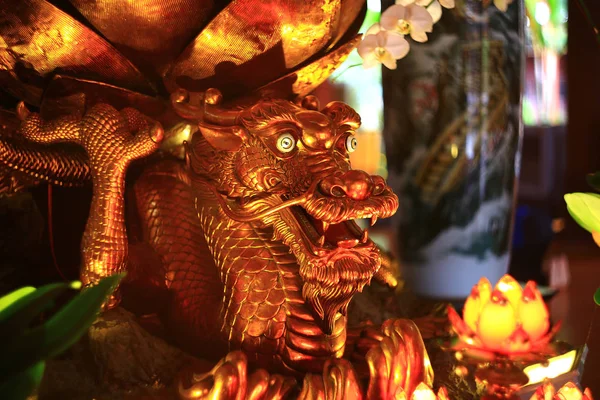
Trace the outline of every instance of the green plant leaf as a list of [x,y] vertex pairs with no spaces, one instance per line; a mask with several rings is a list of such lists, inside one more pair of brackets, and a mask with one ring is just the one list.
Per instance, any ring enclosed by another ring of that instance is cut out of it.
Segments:
[[16,290],[0,298],[0,315],[2,314],[3,310],[16,301],[25,296],[37,290],[33,287],[23,287]]
[[600,288],[598,288],[595,292],[594,296],[594,300],[596,304],[596,305],[600,306]]
[[600,191],[600,171],[592,174],[588,174],[586,177],[586,180],[589,186],[591,186],[594,190],[599,191]]
[[43,325],[27,330],[12,340],[0,343],[4,348],[0,348],[0,377],[12,377],[38,362],[58,355],[76,342],[87,330],[94,321],[103,303],[116,287],[125,274],[117,274],[103,279],[96,285],[84,290],[58,311]]
[[4,342],[8,336],[13,335],[26,329],[33,319],[43,311],[52,306],[54,299],[67,290],[71,288],[77,288],[79,282],[69,283],[48,284],[17,299],[0,311],[0,343]]
[[0,391],[3,399],[18,400],[24,400],[31,395],[33,391],[41,382],[45,367],[45,362],[42,361],[25,370],[0,384]]
[[600,195],[593,193],[571,193],[564,196],[567,206],[569,212],[572,217],[578,224],[589,232],[600,232]]

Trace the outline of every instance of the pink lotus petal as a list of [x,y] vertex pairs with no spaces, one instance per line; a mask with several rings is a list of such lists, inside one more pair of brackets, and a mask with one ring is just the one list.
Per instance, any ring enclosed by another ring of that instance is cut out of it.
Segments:
[[[383,12],[381,16],[380,23],[384,29],[392,31],[396,29],[398,21],[402,19],[407,19],[407,7],[400,5],[393,5]],[[411,7],[412,5],[408,6]]]
[[377,42],[378,47],[383,48],[387,47],[387,45],[389,34],[391,32],[385,31],[381,31],[374,36],[376,36]]
[[386,51],[380,58],[381,63],[387,67],[388,69],[393,70],[397,68],[397,64],[395,59],[394,58],[390,53],[391,52]]
[[421,42],[422,43],[427,42],[428,38],[426,33],[422,31],[420,31],[412,30],[410,34],[411,38],[417,42]]
[[379,23],[375,23],[365,32],[365,36],[370,35],[375,35],[381,31],[382,29],[380,24]]
[[433,28],[433,18],[429,13],[426,8],[416,5],[412,5],[407,8],[408,10],[410,23],[413,30],[428,32],[431,32]]
[[439,1],[435,0],[427,8],[428,13],[431,15],[434,24],[438,22],[441,18],[442,14],[442,6],[441,6]]
[[364,59],[368,53],[373,53],[376,48],[378,47],[377,43],[377,39],[376,35],[366,35],[362,40],[358,46],[357,49],[359,56]]
[[408,42],[403,35],[398,34],[390,32],[388,36],[387,41],[386,50],[388,50],[393,58],[397,60],[403,58],[409,52],[410,46]]
[[369,69],[374,67],[378,65],[380,65],[380,61],[374,53],[370,53],[363,57],[363,68],[365,69]]

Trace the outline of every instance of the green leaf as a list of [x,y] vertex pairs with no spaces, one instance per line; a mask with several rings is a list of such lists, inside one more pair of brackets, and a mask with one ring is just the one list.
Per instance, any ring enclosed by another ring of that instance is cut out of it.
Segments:
[[598,288],[595,293],[594,296],[594,300],[596,304],[596,305],[600,306],[600,288]]
[[33,391],[41,382],[46,364],[42,361],[16,375],[0,384],[0,391],[3,399],[12,400],[24,400],[31,395]]
[[0,343],[4,343],[7,337],[18,335],[27,328],[31,321],[43,311],[52,306],[54,299],[67,290],[71,288],[77,287],[77,283],[58,283],[44,286],[36,290],[30,292],[26,295],[19,298],[3,309],[0,313]]
[[595,191],[600,191],[600,171],[592,174],[588,174],[586,177],[586,180],[589,186],[590,185]]
[[57,312],[45,324],[26,331],[10,343],[4,342],[0,344],[8,348],[0,348],[1,356],[0,361],[0,377],[7,377],[16,375],[35,363],[58,355],[75,343],[87,330],[94,321],[103,303],[116,287],[125,274],[117,274],[101,280],[98,284],[83,291]]
[[2,315],[3,310],[16,301],[25,296],[37,290],[33,287],[23,287],[12,292],[0,298],[0,315]]
[[569,212],[572,217],[578,224],[589,232],[600,232],[600,195],[593,193],[571,193],[564,196],[567,206]]

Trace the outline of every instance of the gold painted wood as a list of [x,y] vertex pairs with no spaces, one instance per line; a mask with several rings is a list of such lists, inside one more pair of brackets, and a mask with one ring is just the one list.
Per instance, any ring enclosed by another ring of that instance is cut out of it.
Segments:
[[153,93],[151,85],[138,69],[105,40],[70,16],[44,0],[22,0],[16,1],[0,0],[0,82],[7,91],[30,104],[39,105],[47,79],[57,72],[86,79],[91,79],[147,93]]
[[86,19],[97,29],[121,52],[143,69],[157,73],[177,57],[185,47],[200,31],[212,15],[216,4],[221,2],[210,0],[138,0],[134,1],[114,0],[70,0]]
[[226,96],[248,92],[276,79],[292,70],[328,45],[336,33],[341,6],[341,0],[289,0],[285,1],[273,0],[234,0],[222,12],[217,15],[185,50],[165,74],[165,84],[170,91],[179,86],[190,91],[202,91],[212,87],[218,87]]

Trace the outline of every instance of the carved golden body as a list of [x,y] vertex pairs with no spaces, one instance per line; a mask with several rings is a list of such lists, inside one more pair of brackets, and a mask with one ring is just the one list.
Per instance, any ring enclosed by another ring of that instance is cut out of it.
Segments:
[[[421,337],[413,322],[402,320],[387,321],[382,328],[348,329],[345,314],[352,296],[374,280],[394,286],[393,274],[381,267],[380,251],[353,219],[390,217],[397,209],[399,201],[381,177],[351,169],[348,156],[360,118],[353,109],[337,101],[320,108],[317,99],[306,95],[326,78],[358,42],[354,33],[363,1],[324,0],[273,2],[267,13],[256,13],[254,0],[238,0],[226,6],[208,23],[212,2],[189,2],[185,0],[145,1],[156,6],[156,14],[148,14],[149,7],[133,8],[113,1],[71,2],[74,7],[107,38],[118,42],[115,49],[96,33],[44,0],[0,1],[0,36],[10,51],[0,48],[0,58],[10,73],[2,88],[41,110],[31,114],[22,102],[16,112],[22,122],[19,132],[9,129],[0,136],[0,193],[10,193],[44,181],[68,186],[92,179],[94,196],[82,243],[81,279],[89,286],[102,277],[125,270],[129,272],[123,292],[126,299],[136,287],[138,296],[157,307],[174,341],[195,354],[217,359],[234,350],[207,375],[180,385],[181,398],[279,398],[299,393],[301,398],[387,398],[411,394],[420,381],[431,386],[433,375]],[[132,160],[146,158],[128,183],[129,206],[125,211],[126,171]],[[124,35],[124,20],[141,21],[141,38]],[[162,23],[173,16],[166,10],[190,10],[176,28]],[[19,76],[21,65],[27,65],[46,80],[23,80]],[[185,161],[169,155],[173,147],[185,146]],[[194,133],[187,143],[178,138],[182,125]],[[17,126],[11,113],[1,113],[3,126]],[[289,377],[305,377],[302,391],[297,390]],[[232,101],[225,105],[220,91],[209,87],[216,84]],[[184,38],[200,31],[197,37],[184,49]],[[45,17],[28,19],[32,9]],[[159,33],[165,42],[158,44],[151,36]],[[120,296],[115,295],[108,306],[116,305]],[[61,147],[66,143],[78,146],[76,150]],[[257,371],[247,376],[247,367]]]

